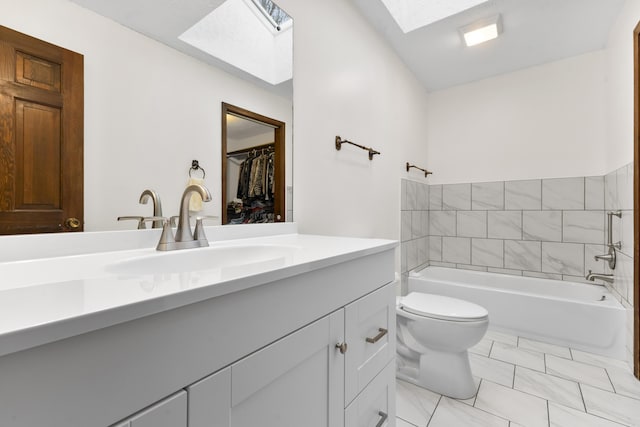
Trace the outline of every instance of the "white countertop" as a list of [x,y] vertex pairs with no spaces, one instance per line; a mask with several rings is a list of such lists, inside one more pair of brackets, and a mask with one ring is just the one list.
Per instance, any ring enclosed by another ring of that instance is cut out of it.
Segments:
[[[295,224],[206,227],[211,247],[158,253],[155,249],[160,230],[63,234],[38,236],[0,236],[0,356],[204,300],[216,297],[395,248],[398,242],[389,240],[305,235],[297,234]],[[248,260],[242,256],[245,250],[259,254]],[[148,272],[146,265],[155,265],[154,272]]]

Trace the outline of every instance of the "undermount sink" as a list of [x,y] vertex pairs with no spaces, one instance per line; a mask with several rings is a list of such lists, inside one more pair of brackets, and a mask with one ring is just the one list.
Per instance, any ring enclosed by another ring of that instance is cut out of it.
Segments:
[[106,267],[107,271],[118,274],[166,274],[217,269],[243,268],[254,269],[258,265],[276,267],[291,262],[293,255],[301,249],[295,246],[275,245],[235,245],[229,246],[200,248],[167,252],[156,252],[150,255],[141,256],[115,262]]

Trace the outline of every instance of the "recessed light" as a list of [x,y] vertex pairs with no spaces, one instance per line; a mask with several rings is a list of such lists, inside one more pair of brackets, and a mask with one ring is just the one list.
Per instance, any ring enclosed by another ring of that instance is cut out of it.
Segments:
[[501,15],[498,15],[480,20],[459,29],[466,46],[468,47],[477,45],[496,38],[502,31],[502,22]]

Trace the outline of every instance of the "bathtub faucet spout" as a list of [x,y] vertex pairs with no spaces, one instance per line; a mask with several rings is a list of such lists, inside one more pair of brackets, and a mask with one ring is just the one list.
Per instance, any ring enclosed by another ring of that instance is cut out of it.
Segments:
[[592,273],[591,269],[589,272],[587,276],[586,275],[586,280],[593,281],[597,279],[602,280],[610,284],[614,282],[614,278],[613,274]]

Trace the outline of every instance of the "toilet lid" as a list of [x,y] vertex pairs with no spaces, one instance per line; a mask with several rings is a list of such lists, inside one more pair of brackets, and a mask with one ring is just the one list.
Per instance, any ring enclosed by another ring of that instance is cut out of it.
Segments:
[[482,306],[466,301],[440,295],[412,292],[400,300],[400,308],[410,313],[422,316],[444,320],[463,321],[474,321],[486,319],[488,316],[488,311]]

